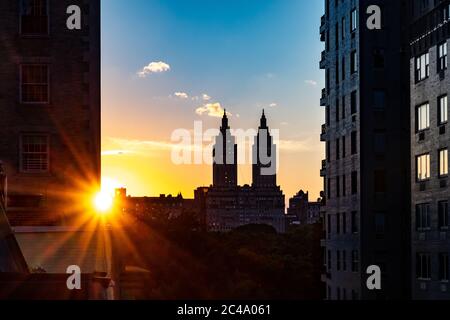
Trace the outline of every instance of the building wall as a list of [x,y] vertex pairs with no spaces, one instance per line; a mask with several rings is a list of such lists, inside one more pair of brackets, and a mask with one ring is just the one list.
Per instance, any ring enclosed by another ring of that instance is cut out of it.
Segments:
[[[409,234],[409,155],[408,143],[409,138],[408,65],[402,55],[404,22],[401,13],[404,9],[402,1],[329,1],[326,5],[328,12],[322,20],[321,34],[326,46],[320,66],[326,70],[327,83],[321,103],[327,108],[328,120],[323,129],[321,139],[329,145],[323,171],[326,201],[324,219],[326,226],[326,238],[322,243],[327,264],[323,279],[327,285],[327,297],[332,300],[349,299],[407,298],[408,294],[409,256],[403,252],[408,252]],[[383,290],[379,292],[369,292],[366,287],[365,269],[371,265],[379,265],[383,273]],[[369,31],[366,26],[366,8],[374,3],[382,7],[383,21],[382,30]],[[357,9],[357,29],[350,33],[351,11]],[[351,53],[356,52],[357,72],[351,73]],[[352,91],[356,93],[356,101],[353,113],[351,106]],[[377,230],[377,224],[380,220],[384,219],[382,235]],[[352,132],[356,139],[356,150],[352,153]],[[345,17],[346,35],[342,40],[342,25]],[[345,79],[342,79],[342,61],[345,57]],[[378,56],[384,57],[381,65],[375,62]],[[343,153],[343,137],[345,137],[345,157]],[[352,174],[356,177],[353,189]],[[336,83],[336,72],[340,79]],[[343,104],[346,115],[342,115]],[[336,35],[336,25],[339,31]]]
[[[448,48],[449,28],[447,23],[434,34],[424,38],[422,43],[416,43],[412,48],[412,54],[410,62],[411,88],[411,155],[411,169],[412,194],[411,205],[412,257],[411,261],[413,269],[411,276],[412,286],[412,294],[414,299],[450,299],[450,289],[447,280],[441,280],[439,269],[439,255],[443,253],[448,255],[450,251],[450,234],[448,228],[439,228],[438,202],[443,201],[448,201],[450,197],[448,176],[439,177],[439,159],[438,154],[439,150],[450,147],[450,129],[448,124],[438,125],[438,97],[450,94],[450,73],[448,69],[440,73],[437,66],[438,48],[434,39],[443,38]],[[429,52],[430,73],[428,78],[416,83],[415,74],[415,58],[421,54]],[[430,153],[430,177],[427,181],[419,182],[417,178],[417,170],[416,157],[426,153]],[[416,110],[419,105],[428,102],[430,107],[429,117],[430,121],[429,129],[418,133],[417,126]],[[425,230],[419,230],[415,207],[420,204],[430,204],[430,226]],[[430,254],[431,264],[430,279],[418,276],[418,254]],[[426,34],[426,28],[422,32]]]
[[[2,25],[0,36],[2,43],[0,50],[0,104],[2,108],[2,115],[0,119],[0,159],[4,161],[9,182],[9,193],[11,197],[19,195],[42,195],[44,200],[39,205],[52,211],[75,211],[74,201],[81,204],[80,197],[88,190],[92,191],[99,184],[100,174],[100,1],[76,0],[49,0],[49,35],[31,36],[20,34],[20,1],[12,0],[0,1],[0,18]],[[49,66],[49,103],[37,105],[20,103],[20,69],[23,64],[41,64]],[[48,172],[38,173],[25,173],[20,170],[21,159],[19,150],[21,134],[48,134],[50,148],[49,155],[50,166]],[[66,26],[66,8],[74,4],[82,8],[82,30],[68,30]]]

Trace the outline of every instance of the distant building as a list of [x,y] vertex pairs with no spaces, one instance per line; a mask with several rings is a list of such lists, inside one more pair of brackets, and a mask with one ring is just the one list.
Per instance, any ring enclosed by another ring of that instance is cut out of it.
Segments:
[[309,224],[315,224],[320,222],[321,220],[320,212],[321,208],[321,203],[320,199],[316,202],[309,202],[309,193],[302,190],[289,200],[289,207],[287,213],[290,218],[290,224],[298,224],[302,225]]
[[176,196],[162,194],[158,197],[137,197],[127,196],[127,190],[123,188],[116,190],[116,198],[120,203],[120,207],[124,213],[130,214],[137,218],[144,219],[155,219],[159,217],[162,217],[169,220],[180,217],[185,212],[199,213],[199,209],[195,204],[193,199],[184,199],[180,193]]
[[[253,185],[237,186],[237,147],[230,132],[227,114],[223,116],[220,136],[216,140],[216,144],[214,149],[213,184],[210,188],[199,188],[196,193],[196,201],[205,205],[204,213],[207,230],[215,232],[227,232],[242,226],[252,224],[268,224],[281,233],[285,232],[285,198],[280,188],[276,183],[276,173],[265,173],[262,169],[276,168],[275,157],[271,157],[272,153],[277,148],[274,144],[267,125],[267,120],[263,112],[258,134],[255,138],[253,166]],[[265,151],[272,160],[269,164],[264,164],[259,157]],[[219,153],[228,155],[225,161],[217,157]],[[267,141],[267,148],[263,149],[260,142]],[[220,152],[219,147],[228,151],[224,153]],[[233,154],[229,154],[229,150],[234,150]],[[222,141],[226,141],[225,146]]]

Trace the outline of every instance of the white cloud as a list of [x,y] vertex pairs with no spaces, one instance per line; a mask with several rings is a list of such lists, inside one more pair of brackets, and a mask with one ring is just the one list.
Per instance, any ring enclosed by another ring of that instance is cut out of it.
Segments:
[[312,86],[316,86],[318,85],[317,81],[311,80],[305,80],[305,84]]
[[211,99],[211,97],[210,96],[206,94],[202,94],[202,99],[205,101],[210,101]]
[[[220,103],[208,103],[196,109],[196,113],[201,116],[205,114],[206,114],[211,117],[221,117],[224,115],[224,111],[225,112]],[[227,114],[231,116],[231,114],[227,112]]]
[[272,103],[268,106],[271,107],[276,107],[279,105],[276,103]]
[[154,73],[161,73],[169,71],[171,69],[170,65],[164,62],[160,61],[158,62],[152,62],[148,65],[143,68],[142,70],[137,73],[139,77],[144,78]]
[[182,99],[188,99],[189,97],[189,95],[187,93],[183,92],[176,92],[174,93],[175,97]]

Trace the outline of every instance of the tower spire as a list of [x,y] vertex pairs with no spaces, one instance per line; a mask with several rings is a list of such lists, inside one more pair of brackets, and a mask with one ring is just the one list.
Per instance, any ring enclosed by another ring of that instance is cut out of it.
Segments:
[[265,111],[263,108],[262,115],[260,122],[260,129],[268,129],[267,124],[267,119],[265,115]]

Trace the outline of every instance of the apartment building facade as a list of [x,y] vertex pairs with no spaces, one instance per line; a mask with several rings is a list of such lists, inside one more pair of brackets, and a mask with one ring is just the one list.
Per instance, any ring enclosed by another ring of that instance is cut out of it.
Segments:
[[[325,14],[322,18],[320,32],[325,45],[320,64],[321,68],[325,70],[326,86],[322,93],[321,105],[325,107],[326,122],[322,127],[321,139],[326,145],[326,155],[321,172],[324,179],[325,206],[321,209],[326,228],[322,244],[325,264],[322,279],[326,284],[327,298],[331,300],[388,299],[407,298],[409,293],[409,278],[410,206],[409,191],[410,187],[409,112],[408,60],[405,56],[406,39],[404,29],[407,24],[407,17],[402,13],[408,7],[404,1],[326,0],[325,5]],[[372,265],[380,266],[382,273],[382,290],[372,291],[366,287],[366,269]],[[370,29],[366,23],[372,13],[368,8],[376,4],[382,12],[381,29]]]
[[[80,205],[85,199],[85,192],[91,192],[99,186],[100,176],[100,1],[82,0],[5,0],[0,2],[0,36],[2,43],[0,50],[0,158],[4,163],[9,185],[8,217],[13,225],[58,225],[66,221],[66,216],[73,215],[83,210]],[[67,20],[73,13],[67,9],[74,4],[80,9],[81,29],[67,27]]]
[[411,9],[412,19],[410,46],[411,51],[410,62],[411,94],[411,165],[413,169],[411,173],[412,186],[411,190],[412,250],[412,295],[414,299],[450,299],[449,268],[450,239],[448,205],[450,195],[448,169],[448,149],[450,145],[450,135],[448,123],[448,96],[450,92],[450,76],[447,56],[450,34],[450,1],[416,1]]

